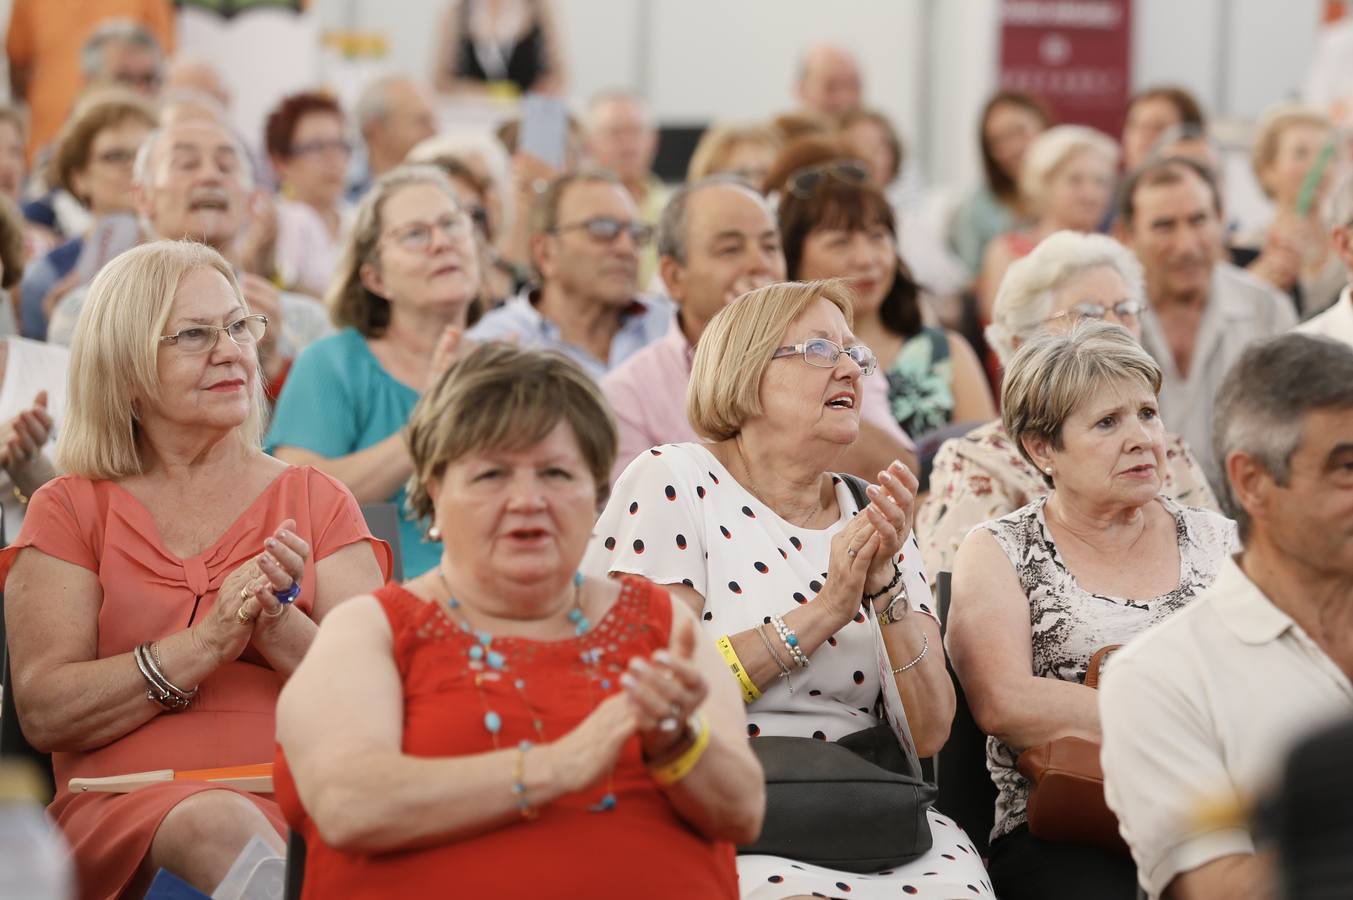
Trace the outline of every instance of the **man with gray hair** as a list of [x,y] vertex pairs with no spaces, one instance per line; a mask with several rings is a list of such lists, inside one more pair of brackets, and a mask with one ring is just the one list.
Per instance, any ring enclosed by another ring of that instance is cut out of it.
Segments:
[[1151,898],[1277,898],[1278,886],[1247,822],[1247,812],[1277,773],[1294,742],[1323,723],[1353,716],[1353,417],[1353,348],[1325,338],[1288,333],[1253,345],[1239,355],[1220,388],[1213,421],[1213,454],[1225,476],[1224,505],[1240,525],[1243,553],[1225,563],[1213,584],[1186,608],[1114,654],[1101,684],[1102,754],[1106,796],[1136,861],[1139,882]]
[[[1329,229],[1331,244],[1336,254],[1349,272],[1353,274],[1353,174],[1340,182],[1326,204],[1325,223]],[[1326,310],[1298,326],[1297,330],[1304,333],[1325,336],[1353,346],[1353,292],[1347,284],[1334,303]]]
[[[745,292],[786,279],[786,264],[775,219],[764,197],[734,176],[718,175],[676,189],[659,219],[657,238],[659,274],[679,308],[665,336],[647,345],[605,376],[600,384],[617,417],[619,446],[612,474],[613,482],[631,461],[649,448],[668,443],[699,441],[686,415],[686,394],[695,346],[712,317]],[[914,448],[890,414],[883,378],[866,379],[862,402],[861,434],[844,463],[846,470],[873,477],[896,458],[915,466]]]
[[[278,291],[262,270],[267,255],[256,244],[267,242],[266,229],[251,228],[249,204],[254,184],[249,159],[240,141],[226,124],[209,118],[185,118],[151,133],[140,146],[134,166],[132,197],[145,239],[195,240],[213,247],[236,264],[244,297],[251,311],[267,315],[270,322],[259,352],[265,373],[274,381],[284,374],[291,359],[299,350],[330,330],[323,306],[310,297]],[[87,292],[82,286],[63,297],[51,316],[47,340],[69,346]]]
[[6,41],[12,97],[25,101],[30,110],[29,151],[30,159],[56,135],[80,92],[90,86],[118,83],[151,95],[158,89],[162,55],[173,48],[173,12],[169,0],[82,0],[76,11],[71,4],[40,0],[13,0]]
[[354,112],[357,127],[365,145],[367,173],[352,189],[353,198],[359,197],[375,179],[404,162],[410,150],[418,143],[437,134],[436,118],[427,90],[404,75],[389,75],[369,83],[360,94]]

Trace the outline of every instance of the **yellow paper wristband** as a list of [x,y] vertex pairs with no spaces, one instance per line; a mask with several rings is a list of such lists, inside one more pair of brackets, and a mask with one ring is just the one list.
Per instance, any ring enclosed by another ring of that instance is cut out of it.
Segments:
[[687,776],[703,756],[710,742],[710,731],[705,716],[701,714],[695,719],[697,730],[691,746],[678,757],[669,763],[650,769],[651,775],[658,784],[665,787],[675,784]]
[[750,704],[761,697],[761,692],[747,673],[736,653],[728,636],[726,635],[718,639],[717,646],[725,661],[734,675],[738,680],[742,690],[744,702]]

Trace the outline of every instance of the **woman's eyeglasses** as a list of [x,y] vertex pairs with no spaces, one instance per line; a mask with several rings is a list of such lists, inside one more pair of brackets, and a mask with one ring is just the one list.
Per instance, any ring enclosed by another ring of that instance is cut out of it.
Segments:
[[181,352],[187,354],[198,354],[210,351],[215,347],[222,333],[226,333],[237,346],[247,346],[255,344],[263,338],[268,322],[267,316],[259,314],[244,317],[224,326],[196,325],[159,338],[160,343],[176,347]]
[[610,243],[618,239],[621,233],[628,233],[636,246],[643,247],[652,239],[653,228],[645,223],[634,221],[626,221],[603,216],[592,218],[582,222],[553,228],[550,233],[557,234],[573,230],[584,230],[591,239],[599,243]]
[[861,375],[871,375],[878,365],[874,353],[865,345],[856,345],[844,348],[834,342],[824,338],[815,338],[798,344],[779,348],[772,355],[772,359],[801,355],[807,364],[821,368],[834,368],[840,355],[844,354],[850,357],[861,370]]
[[1084,319],[1097,320],[1104,320],[1111,311],[1118,320],[1136,319],[1145,309],[1145,304],[1134,300],[1123,300],[1107,307],[1098,303],[1089,301],[1076,304],[1068,309],[1048,317],[1044,322],[1051,322],[1058,319],[1067,318],[1074,322]]
[[412,222],[391,231],[388,237],[404,249],[413,252],[426,252],[432,245],[434,232],[440,232],[449,242],[469,234],[472,224],[471,216],[462,210],[452,215],[444,216],[434,223],[424,222]]
[[809,199],[819,186],[829,178],[853,185],[866,184],[869,180],[869,173],[862,163],[851,160],[843,160],[804,168],[791,174],[786,183],[786,192],[801,200]]

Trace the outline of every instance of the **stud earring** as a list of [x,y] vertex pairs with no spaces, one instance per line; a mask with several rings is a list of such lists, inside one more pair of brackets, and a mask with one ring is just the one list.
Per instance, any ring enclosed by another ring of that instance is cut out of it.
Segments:
[[1045,469],[1045,473],[1050,476],[1053,474],[1053,468],[1050,466]]
[[439,528],[434,524],[428,529],[427,534],[428,539],[432,541],[439,541],[442,535]]

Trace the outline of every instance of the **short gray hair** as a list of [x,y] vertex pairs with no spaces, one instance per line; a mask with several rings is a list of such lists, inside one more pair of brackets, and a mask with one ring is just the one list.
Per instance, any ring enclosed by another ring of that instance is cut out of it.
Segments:
[[[1006,371],[1002,391],[1002,420],[1005,430],[1025,460],[1038,468],[1024,444],[1024,438],[1041,437],[1057,449],[1062,449],[1062,429],[1067,418],[1100,387],[1121,380],[1139,381],[1158,395],[1164,377],[1159,366],[1124,327],[1103,322],[1081,320],[1066,334],[1041,334],[1024,344],[1015,354]],[[1051,487],[1053,478],[1043,474],[1044,479]]]
[[86,80],[94,79],[103,72],[105,61],[105,51],[109,44],[125,44],[153,51],[158,61],[162,60],[162,49],[158,41],[148,29],[137,21],[127,18],[117,18],[105,21],[86,40],[81,51],[81,71]]
[[1289,333],[1250,345],[1234,362],[1219,388],[1212,418],[1212,454],[1218,470],[1223,473],[1219,492],[1224,511],[1238,523],[1242,541],[1249,536],[1251,519],[1237,499],[1226,475],[1226,459],[1237,451],[1250,457],[1280,485],[1289,483],[1291,458],[1300,445],[1304,419],[1309,412],[1324,409],[1353,409],[1353,349],[1341,342],[1309,334]]
[[1067,282],[1084,272],[1100,268],[1112,269],[1122,278],[1131,299],[1145,302],[1143,269],[1132,253],[1116,241],[1103,235],[1061,231],[1046,238],[1028,255],[1010,265],[999,286],[984,337],[1004,366],[1014,353],[1016,341],[1024,341],[1040,331],[1051,312],[1054,294]]
[[659,218],[656,234],[656,248],[659,257],[671,257],[682,265],[686,264],[688,247],[687,219],[690,200],[695,193],[710,187],[725,186],[743,191],[763,205],[770,215],[769,205],[764,197],[738,176],[726,173],[713,175],[696,181],[683,183],[671,195]]
[[1021,193],[1036,208],[1041,206],[1046,192],[1048,180],[1055,170],[1076,154],[1085,151],[1096,153],[1106,160],[1111,168],[1117,164],[1120,154],[1117,143],[1110,137],[1092,127],[1077,125],[1058,125],[1047,129],[1033,139],[1024,156],[1018,181]]
[[383,76],[368,83],[362,90],[355,105],[353,114],[358,131],[364,132],[368,125],[384,119],[388,115],[389,107],[387,89],[395,84],[413,81],[407,75],[395,73]]

